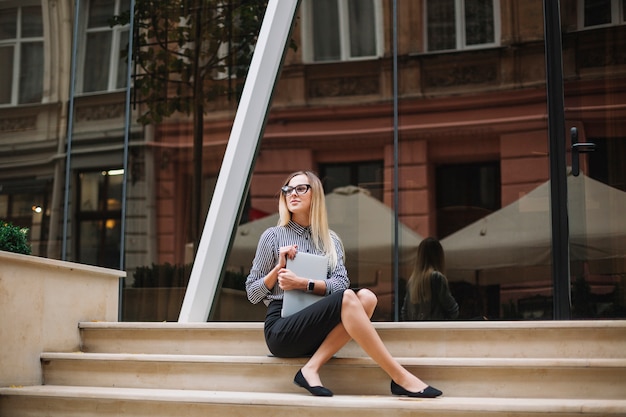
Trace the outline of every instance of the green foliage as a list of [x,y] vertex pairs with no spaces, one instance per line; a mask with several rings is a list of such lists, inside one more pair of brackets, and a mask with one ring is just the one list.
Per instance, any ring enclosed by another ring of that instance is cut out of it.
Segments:
[[[134,87],[139,101],[146,105],[138,121],[144,124],[157,123],[176,112],[180,112],[189,115],[203,108],[205,103],[226,95],[236,94],[247,72],[267,4],[267,0],[245,0],[225,2],[221,0],[137,0],[135,7],[135,32],[133,58],[136,65],[135,70]],[[131,14],[127,11],[111,18],[111,26],[129,24]]]
[[174,265],[167,263],[158,265],[153,263],[151,266],[138,267],[133,275],[134,279],[133,286],[135,288],[174,287],[186,287],[189,279],[191,269],[191,265]]
[[226,271],[223,278],[222,285],[223,288],[228,288],[245,291],[245,282],[248,277],[244,274],[239,272],[230,271]]
[[11,223],[0,220],[0,250],[5,251],[22,254],[30,255],[32,251],[27,237],[28,229],[15,226]]

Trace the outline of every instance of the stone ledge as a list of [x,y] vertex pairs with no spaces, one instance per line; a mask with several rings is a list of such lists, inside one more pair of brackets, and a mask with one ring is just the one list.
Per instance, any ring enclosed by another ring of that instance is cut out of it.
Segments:
[[[503,321],[499,322],[377,322],[372,323],[394,357],[459,357],[494,358],[505,357],[528,358],[626,358],[626,320],[607,321],[566,321],[532,322]],[[268,353],[263,334],[263,322],[253,322],[165,323],[80,323],[85,352],[137,353],[202,354],[220,355],[226,353],[233,355],[258,355]],[[350,341],[337,355],[341,357],[362,357],[365,353],[354,341]]]
[[[626,368],[626,359],[619,358],[500,358],[450,357],[396,357],[397,361],[406,366],[469,367],[548,368],[556,367],[579,368]],[[229,355],[164,354],[114,353],[90,353],[76,352],[70,353],[44,352],[40,355],[42,360],[105,361],[161,362],[180,363],[238,363],[281,365],[286,364],[302,364],[306,363],[306,358],[280,358],[269,356]],[[338,357],[331,358],[328,365],[371,367],[379,367],[374,361],[367,357]]]
[[566,399],[494,398],[443,397],[432,399],[413,399],[405,397],[337,395],[331,398],[315,397],[305,394],[254,392],[214,391],[151,389],[107,388],[61,386],[48,386],[0,388],[0,397],[28,397],[30,401],[37,398],[71,400],[85,402],[97,400],[128,402],[176,403],[180,406],[187,404],[244,405],[248,407],[255,406],[271,406],[275,413],[281,408],[304,409],[312,407],[338,411],[347,409],[364,410],[381,410],[381,415],[408,410],[418,412],[434,412],[477,413],[526,413],[571,415],[626,415],[626,400]]
[[82,344],[77,326],[79,322],[90,320],[115,321],[118,316],[118,306],[119,278],[126,276],[126,272],[33,256],[0,251],[0,316],[3,320],[2,329],[2,361],[0,361],[0,386],[21,385],[31,385],[41,383],[42,379],[40,355],[43,350],[68,351],[78,350]]
[[[45,383],[53,385],[115,387],[192,390],[215,390],[256,392],[295,393],[303,391],[292,383],[293,375],[306,362],[306,358],[282,358],[254,355],[136,354],[80,353],[43,353],[42,360]],[[626,374],[626,359],[550,358],[537,359],[501,358],[416,358],[398,357],[397,361],[409,370],[440,389],[457,397],[524,398],[566,398],[623,399]],[[366,357],[356,358],[334,357],[322,370],[322,379],[337,395],[387,395],[389,391],[389,378],[374,361]]]
[[103,276],[116,279],[126,277],[126,272],[107,268],[52,259],[30,255],[18,254],[4,251],[0,251],[0,261],[4,266],[8,262],[27,264],[34,268],[40,267],[45,268],[60,269],[64,269],[69,272],[75,272],[82,274],[97,276]]
[[[605,328],[610,329],[626,329],[626,320],[579,320],[561,321],[554,320],[550,321],[451,321],[429,322],[373,322],[374,327],[380,330],[414,329],[451,330],[504,330],[527,329],[533,330],[552,329],[591,329],[596,330]],[[83,322],[78,325],[83,329],[104,329],[135,330],[139,329],[154,330],[192,330],[196,329],[219,330],[263,330],[263,322],[210,322],[194,323],[160,322]]]

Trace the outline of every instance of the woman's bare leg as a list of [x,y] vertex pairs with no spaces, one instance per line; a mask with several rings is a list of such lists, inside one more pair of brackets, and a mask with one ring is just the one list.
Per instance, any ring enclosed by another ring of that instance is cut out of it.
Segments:
[[377,364],[398,384],[410,391],[417,392],[425,389],[428,385],[402,367],[392,356],[385,346],[364,310],[355,296],[354,292],[346,291],[344,295],[342,307],[342,323],[346,331]]
[[[336,353],[352,339],[341,322],[328,335],[322,344],[301,370],[303,375],[310,386],[322,386],[318,370]],[[351,290],[346,291],[357,295],[357,301],[361,307],[357,307],[370,319],[373,314],[377,304],[377,297],[369,290],[363,289],[355,293]],[[342,311],[345,304],[345,300],[342,306]]]
[[351,290],[345,290],[342,305],[342,323],[332,330],[319,348],[302,369],[303,376],[312,387],[322,385],[319,376],[319,370],[333,355],[351,339],[354,339],[369,356],[398,384],[410,391],[417,392],[425,389],[428,385],[402,367],[391,355],[383,343],[370,320],[376,305],[376,297],[370,290],[362,290],[357,293]]

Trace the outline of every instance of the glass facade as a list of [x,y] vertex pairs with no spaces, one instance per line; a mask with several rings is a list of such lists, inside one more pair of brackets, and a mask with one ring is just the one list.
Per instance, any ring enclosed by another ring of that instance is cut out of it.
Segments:
[[[626,124],[626,13],[625,1],[560,0],[561,38],[556,52],[547,41],[543,29],[553,24],[541,1],[503,2],[499,0],[460,1],[302,0],[250,179],[230,247],[209,321],[263,321],[265,307],[248,303],[243,287],[262,231],[276,224],[280,185],[289,172],[304,169],[316,171],[325,183],[331,228],[342,237],[352,286],[372,288],[380,299],[373,320],[396,321],[420,241],[431,235],[441,240],[446,256],[446,276],[460,308],[459,320],[536,320],[557,318],[563,306],[574,319],[626,317]],[[34,255],[112,268],[122,265],[128,276],[121,284],[121,321],[176,321],[219,172],[264,9],[264,2],[172,1],[153,11],[137,0],[130,101],[126,103],[127,49],[129,37],[128,0],[0,1],[0,219],[28,228]],[[554,90],[547,84],[550,74],[557,74],[557,88],[562,84],[562,128],[554,135],[555,117],[548,105]],[[552,174],[559,162],[555,144],[565,157],[563,181]],[[566,272],[555,273],[555,258],[566,248]],[[566,237],[553,236],[555,221],[567,224]],[[569,300],[554,296],[558,286],[565,286]],[[551,66],[550,54],[557,54],[563,68]],[[553,200],[557,191],[564,191],[565,203]]]

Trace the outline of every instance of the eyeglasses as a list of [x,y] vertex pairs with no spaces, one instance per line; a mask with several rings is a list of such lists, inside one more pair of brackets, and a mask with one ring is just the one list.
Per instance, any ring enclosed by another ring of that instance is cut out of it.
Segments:
[[287,196],[291,195],[295,190],[295,192],[297,196],[302,195],[307,193],[311,187],[309,184],[299,184],[301,185],[291,186],[286,185],[281,188],[282,193],[286,196]]

